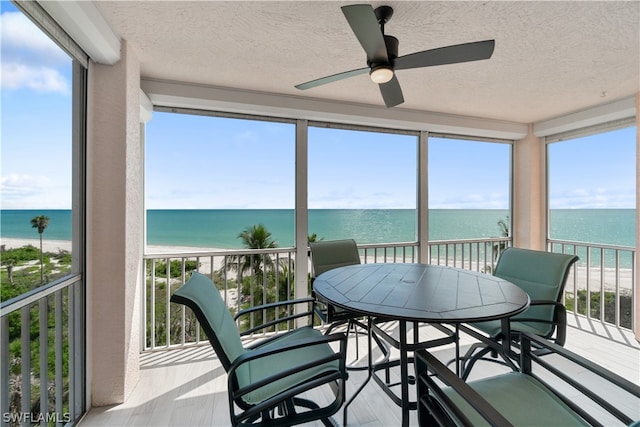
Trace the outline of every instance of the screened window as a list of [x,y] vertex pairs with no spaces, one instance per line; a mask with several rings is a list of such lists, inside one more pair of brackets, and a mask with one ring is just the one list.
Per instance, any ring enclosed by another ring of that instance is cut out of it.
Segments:
[[417,136],[367,131],[314,127],[308,127],[308,178],[309,234],[314,238],[328,240],[346,238],[354,238],[358,244],[375,243],[408,242],[416,239]]
[[0,225],[2,270],[0,276],[3,331],[0,346],[6,354],[0,360],[3,382],[0,403],[4,423],[8,425],[29,424],[39,416],[43,422],[76,423],[85,411],[84,330],[84,171],[86,72],[86,55],[78,48],[72,57],[26,16],[32,17],[64,47],[77,46],[35,2],[19,2],[21,10],[9,2],[2,0],[0,29],[1,83],[1,200]]
[[622,129],[580,137],[548,144],[549,230],[550,238],[555,239],[627,246],[635,246],[636,162],[636,127],[628,127]]
[[262,226],[271,234],[270,239],[280,247],[293,246],[294,238],[295,164],[295,125],[291,123],[163,112],[155,112],[146,129],[145,195],[147,212],[147,244],[158,247],[190,247],[236,249],[247,247],[239,236],[247,228]]
[[2,88],[1,93],[1,151],[2,189],[1,210],[2,262],[2,284],[12,284],[12,286],[2,286],[2,301],[7,300],[72,272],[73,211],[73,168],[74,144],[72,136],[73,126],[73,59],[10,2],[2,1],[1,21]]
[[509,234],[510,209],[511,144],[436,137],[429,137],[428,143],[429,221],[429,240],[468,239],[494,237],[503,237]]

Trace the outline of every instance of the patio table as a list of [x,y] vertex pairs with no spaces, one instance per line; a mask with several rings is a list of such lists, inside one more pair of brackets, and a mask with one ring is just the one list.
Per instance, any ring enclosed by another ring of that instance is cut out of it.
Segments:
[[[458,324],[462,323],[501,319],[504,335],[509,336],[509,317],[525,310],[529,304],[529,296],[513,283],[491,275],[447,266],[407,263],[376,263],[346,266],[330,270],[318,276],[315,280],[313,286],[316,293],[333,304],[344,309],[359,313],[368,318],[369,332],[369,376],[347,403],[344,410],[344,424],[347,425],[347,407],[372,377],[402,410],[402,426],[409,426],[409,410],[417,409],[416,401],[409,401],[409,383],[411,379],[408,366],[414,359],[407,354],[419,349],[452,343],[456,343],[456,357],[459,357],[458,340]],[[381,335],[400,352],[400,360],[375,365],[371,359],[371,333]],[[420,342],[418,338],[418,323],[430,323],[449,334],[444,338]],[[377,371],[398,365],[400,369],[400,398],[390,389],[388,372],[385,380],[378,377]],[[377,325],[386,321],[399,321],[399,340],[394,339]],[[412,343],[407,340],[407,322],[414,323]],[[503,340],[504,352],[510,352],[510,340]],[[455,325],[454,331],[444,328],[442,324]]]

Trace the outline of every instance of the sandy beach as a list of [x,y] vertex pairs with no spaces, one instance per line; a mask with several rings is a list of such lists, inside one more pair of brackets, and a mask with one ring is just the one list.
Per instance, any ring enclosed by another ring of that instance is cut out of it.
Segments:
[[[217,251],[225,251],[225,249],[198,247],[180,246],[149,245],[147,248],[148,253],[158,254],[171,253],[169,254],[180,253],[208,252]],[[67,251],[71,251],[71,241],[65,240],[51,240],[43,239],[43,252],[57,252],[61,250]],[[2,238],[0,244],[5,245],[5,249],[17,248],[29,245],[32,245],[39,248],[40,243],[39,239],[28,239],[6,238]]]
[[[9,249],[18,248],[29,245],[35,246],[36,248],[40,248],[40,243],[39,239],[26,239],[6,238],[2,238],[0,244],[5,246],[5,249]],[[63,240],[51,240],[43,239],[43,252],[58,252],[61,250],[67,251],[71,251],[71,241]]]
[[[224,249],[205,247],[177,246],[154,245],[148,245],[146,252],[150,254],[172,254],[170,255],[199,253],[224,252],[228,250]],[[71,241],[65,240],[51,240],[43,239],[43,251],[56,253],[60,251],[71,251]],[[19,248],[28,245],[32,245],[39,249],[40,243],[39,239],[30,239],[2,238],[0,244],[5,245],[5,249]],[[211,256],[207,256],[200,258],[200,271],[210,273],[212,264]],[[215,256],[213,259],[213,269],[218,270],[222,266],[223,260],[223,256]]]
[[[208,255],[199,258],[200,264],[199,272],[208,273],[221,268],[224,258],[220,252],[226,252],[226,249],[200,247],[180,246],[148,245],[146,252],[150,254],[171,254],[169,255],[208,253],[217,252],[215,256]],[[616,276],[615,269],[605,268],[602,276],[599,268],[592,267],[588,272],[592,290],[596,291],[600,289],[602,277],[604,281],[604,287],[608,290],[615,290]],[[587,270],[585,266],[577,266],[575,280],[572,272],[567,279],[566,290],[571,292],[575,289],[584,289],[587,281]],[[71,241],[43,239],[43,248],[45,252],[71,251]],[[3,238],[0,244],[5,245],[6,249],[22,247],[28,245],[32,245],[39,248],[40,243],[38,239],[25,239]],[[633,280],[631,269],[620,269],[619,282],[620,289],[624,291],[630,291]],[[373,256],[368,256],[365,262],[370,263],[377,261]]]

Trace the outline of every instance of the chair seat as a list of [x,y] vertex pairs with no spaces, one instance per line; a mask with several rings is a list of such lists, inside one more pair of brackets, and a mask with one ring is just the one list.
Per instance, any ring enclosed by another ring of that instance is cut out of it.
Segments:
[[[238,381],[240,388],[264,379],[274,372],[280,372],[307,363],[311,360],[334,354],[334,352],[328,344],[311,346],[303,348],[297,348],[293,351],[283,352],[248,362],[246,368],[238,372]],[[243,396],[243,400],[249,404],[257,404],[294,386],[305,382],[312,378],[327,372],[339,371],[339,364],[338,360],[314,366],[309,369],[302,370],[279,380],[274,381]],[[302,327],[270,340],[264,344],[253,348],[255,350],[263,349],[280,348],[284,345],[307,339],[320,337],[324,335],[319,331],[310,327]]]
[[[469,382],[469,386],[481,395],[510,422],[515,426],[585,426],[590,425],[574,412],[555,395],[531,376],[517,372],[511,372],[500,376]],[[474,426],[485,426],[489,425],[461,396],[451,389],[443,390],[465,414]]]

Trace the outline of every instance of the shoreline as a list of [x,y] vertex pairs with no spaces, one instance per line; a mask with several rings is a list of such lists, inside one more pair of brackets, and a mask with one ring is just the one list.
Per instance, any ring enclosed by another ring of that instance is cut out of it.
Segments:
[[[204,252],[220,252],[229,251],[235,249],[226,249],[211,247],[173,246],[175,245],[148,245],[146,249],[146,253],[155,254],[193,253]],[[2,238],[0,244],[5,245],[6,249],[18,248],[29,245],[35,246],[37,248],[41,247],[39,239],[11,238]],[[71,251],[72,243],[70,240],[53,240],[43,239],[43,251],[48,252]]]

